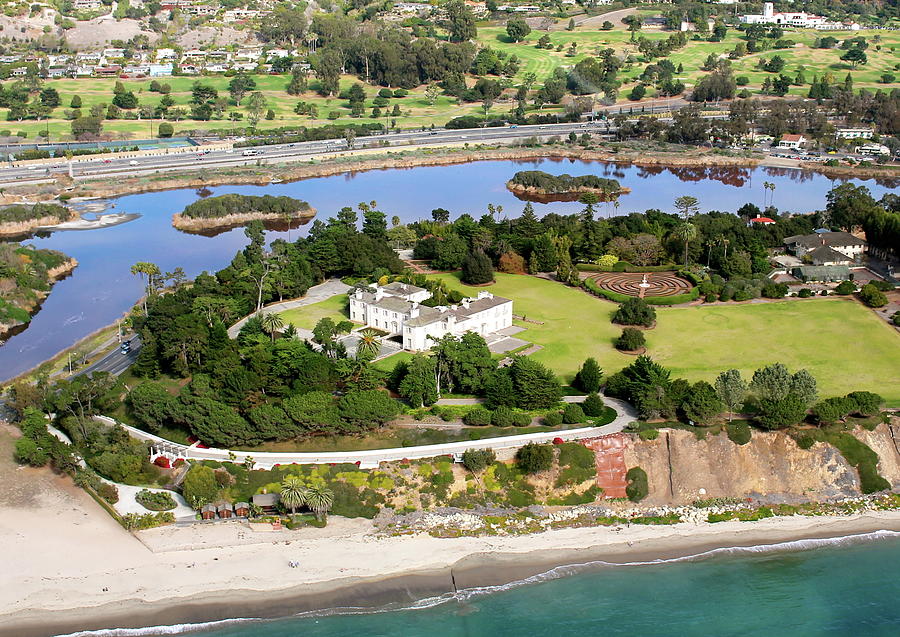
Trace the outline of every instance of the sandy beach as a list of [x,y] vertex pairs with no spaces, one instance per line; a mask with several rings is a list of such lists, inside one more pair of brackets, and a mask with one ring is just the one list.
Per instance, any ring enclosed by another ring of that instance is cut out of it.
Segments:
[[717,547],[770,545],[800,538],[837,537],[883,530],[900,531],[900,512],[871,513],[863,516],[773,518],[753,523],[732,522],[694,525],[573,528],[520,537],[470,537],[440,539],[425,535],[386,537],[375,535],[370,521],[330,518],[328,528],[272,531],[271,527],[235,522],[158,528],[133,535],[123,530],[88,496],[65,478],[44,470],[16,467],[8,458],[11,439],[7,433],[0,435],[0,538],[5,562],[0,581],[0,635],[38,636],[109,627],[135,627],[189,623],[239,617],[280,617],[303,611],[341,606],[378,606],[392,602],[405,602],[473,587],[501,585],[545,572],[556,566],[601,561],[613,563],[640,562],[699,554]]

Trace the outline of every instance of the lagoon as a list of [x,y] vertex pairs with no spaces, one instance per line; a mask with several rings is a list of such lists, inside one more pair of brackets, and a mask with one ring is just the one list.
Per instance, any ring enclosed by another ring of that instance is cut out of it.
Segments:
[[[389,219],[396,214],[404,223],[430,217],[431,210],[440,207],[450,211],[452,219],[466,212],[480,218],[490,203],[504,207],[500,216],[518,217],[525,204],[506,189],[505,184],[516,171],[536,169],[555,174],[592,174],[617,180],[632,191],[620,198],[618,208],[609,203],[598,206],[598,216],[621,215],[653,208],[674,213],[673,199],[686,193],[699,198],[701,211],[734,211],[748,201],[762,207],[765,181],[775,183],[774,204],[783,211],[803,213],[823,208],[827,192],[840,182],[819,174],[792,169],[718,167],[641,167],[575,160],[543,160],[521,161],[485,161],[459,165],[377,170],[261,186],[222,186],[209,189],[216,195],[230,193],[286,195],[308,201],[324,220],[340,208],[374,200]],[[128,269],[137,261],[153,261],[165,272],[181,266],[190,278],[205,270],[214,271],[226,266],[233,254],[247,243],[242,229],[236,229],[211,237],[182,233],[171,226],[171,216],[200,197],[194,189],[175,190],[124,196],[111,200],[115,212],[141,215],[129,223],[94,230],[57,232],[28,240],[38,247],[59,250],[77,259],[80,265],[70,277],[58,283],[28,327],[0,346],[0,382],[27,371],[82,338],[122,317],[142,294],[142,284]],[[534,203],[537,214],[572,214],[583,207],[576,202]],[[877,199],[891,190],[890,184],[869,180],[845,180],[866,185]],[[288,232],[269,231],[267,238],[288,237]],[[306,232],[309,226],[290,232],[292,239]]]

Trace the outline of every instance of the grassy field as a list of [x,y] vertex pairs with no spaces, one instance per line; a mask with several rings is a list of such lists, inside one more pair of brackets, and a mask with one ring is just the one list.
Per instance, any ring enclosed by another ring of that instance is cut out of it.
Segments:
[[299,307],[279,313],[285,324],[292,323],[295,327],[310,330],[314,328],[317,322],[323,318],[330,318],[336,322],[347,320],[349,315],[346,310],[347,296],[343,293],[320,302]]
[[[896,88],[898,84],[879,84],[880,74],[894,70],[898,62],[896,50],[900,45],[900,31],[835,32],[837,39],[860,36],[868,39],[868,63],[854,70],[840,59],[841,49],[824,50],[811,48],[820,31],[785,31],[785,37],[799,43],[792,49],[751,54],[732,62],[736,76],[745,75],[750,81],[748,89],[757,93],[765,77],[775,75],[756,70],[758,60],[778,54],[787,61],[784,73],[792,77],[803,67],[808,83],[814,74],[830,73],[840,82],[850,71],[856,88]],[[558,66],[568,67],[601,49],[611,47],[622,56],[641,57],[635,45],[630,43],[631,34],[622,27],[603,32],[592,27],[550,32],[549,37],[554,46],[563,45],[562,51],[537,49],[535,43],[545,32],[533,31],[520,43],[510,42],[503,26],[479,26],[477,42],[519,57],[523,65],[516,77],[502,80],[510,86],[517,86],[526,73],[535,72],[539,84]],[[365,117],[351,120],[349,106],[344,100],[322,97],[312,91],[299,97],[286,94],[289,75],[255,75],[254,79],[275,114],[275,120],[259,122],[260,128],[293,125],[318,126],[335,122],[371,122],[372,101],[379,87],[368,87]],[[111,102],[115,79],[80,78],[49,80],[44,84],[57,89],[61,97],[61,106],[54,110],[49,120],[40,122],[29,120],[0,122],[0,130],[26,133],[32,140],[38,131],[47,129],[55,140],[71,135],[70,123],[62,115],[76,94],[82,97],[82,113],[87,114],[91,105]],[[413,90],[404,98],[392,98],[379,120],[388,127],[395,118],[397,127],[410,128],[444,124],[453,117],[464,115],[483,115],[480,103],[457,105],[455,98],[440,96],[433,106],[425,99],[424,86]],[[685,71],[678,76],[690,87],[705,74],[700,68],[709,54],[723,55],[743,41],[738,30],[730,29],[723,42],[691,41],[668,58],[676,65],[683,64]],[[191,86],[197,80],[217,88],[222,96],[228,97],[227,86],[231,78],[222,76],[158,78],[171,86],[176,107],[189,108]],[[115,139],[147,138],[160,122],[119,119],[103,121],[103,130]],[[229,129],[228,112],[247,112],[231,100],[223,119],[200,123],[189,119],[173,123],[175,130],[201,128]],[[121,79],[127,89],[137,95],[141,104],[158,105],[162,95],[149,92],[150,79]],[[619,93],[620,102],[627,102],[626,96],[647,64],[639,61],[625,66],[620,73],[623,85]],[[294,106],[301,100],[313,103],[318,107],[318,119],[294,114]],[[653,40],[667,39],[671,32],[653,29],[641,31],[638,35]],[[499,100],[491,111],[498,115],[512,108],[515,102]],[[807,95],[808,86],[797,86],[790,89],[792,95]],[[356,77],[346,76],[341,79],[342,89],[358,81]],[[388,114],[396,103],[400,108],[400,116],[392,119]],[[567,56],[569,45],[577,42],[577,55]],[[341,114],[338,120],[327,120],[330,110]],[[654,89],[649,88],[647,98],[656,97]],[[6,118],[7,109],[0,109],[0,117]],[[648,10],[641,13],[652,15],[659,12]],[[543,112],[553,112],[553,108],[545,107]]]
[[[673,370],[673,377],[713,381],[719,372],[735,367],[748,376],[759,367],[781,361],[793,370],[804,366],[817,378],[822,397],[841,395],[858,389],[880,393],[891,406],[900,406],[900,335],[863,306],[849,299],[816,299],[808,301],[658,309],[658,326],[646,333],[649,355]],[[491,292],[514,300],[514,312],[545,324],[516,323],[528,329],[517,337],[544,346],[531,356],[556,371],[564,382],[570,382],[582,360],[592,355],[606,372],[611,374],[635,359],[614,350],[612,343],[622,330],[609,322],[616,305],[560,284],[538,278],[497,273],[497,283],[489,288]],[[478,289],[462,285],[455,274],[438,275],[451,286],[474,296]]]

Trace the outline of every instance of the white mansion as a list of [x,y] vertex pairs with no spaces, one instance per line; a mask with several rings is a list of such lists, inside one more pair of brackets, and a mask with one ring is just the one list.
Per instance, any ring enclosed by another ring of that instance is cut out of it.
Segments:
[[374,292],[358,289],[350,294],[350,320],[387,332],[391,336],[401,336],[403,349],[414,351],[428,350],[437,339],[450,334],[458,336],[470,330],[483,336],[512,326],[512,301],[484,291],[479,292],[477,298],[465,298],[458,305],[431,307],[419,305],[430,297],[429,291],[416,286],[396,282],[384,286],[374,285]]

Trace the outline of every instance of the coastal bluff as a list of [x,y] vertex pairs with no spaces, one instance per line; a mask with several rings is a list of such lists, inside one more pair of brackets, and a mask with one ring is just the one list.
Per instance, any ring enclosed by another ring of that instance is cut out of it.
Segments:
[[[639,466],[647,472],[650,491],[645,503],[680,505],[711,498],[732,498],[765,497],[790,503],[810,501],[827,501],[861,495],[860,480],[857,471],[833,445],[821,442],[806,450],[800,448],[790,436],[782,432],[754,432],[751,441],[744,445],[735,444],[724,433],[699,440],[692,432],[662,428],[656,440],[639,440],[636,436],[629,438],[624,454],[627,467]],[[879,456],[878,470],[896,488],[900,483],[900,453],[891,434],[890,425],[880,423],[872,432],[859,428],[852,434],[870,446]],[[900,434],[900,425],[894,423],[895,434]]]

